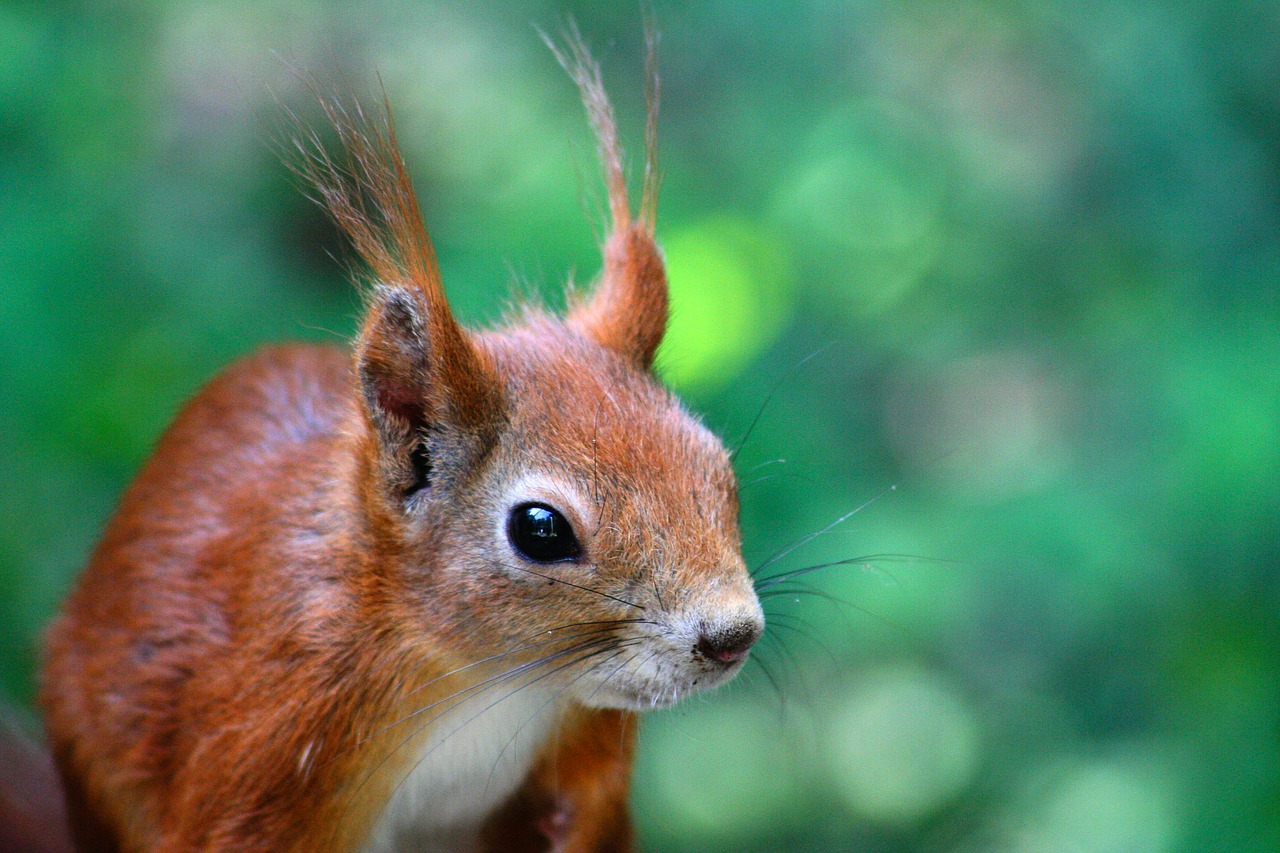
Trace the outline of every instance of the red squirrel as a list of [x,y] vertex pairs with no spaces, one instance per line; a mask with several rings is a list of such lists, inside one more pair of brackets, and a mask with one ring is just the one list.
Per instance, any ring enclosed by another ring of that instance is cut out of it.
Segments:
[[367,306],[352,352],[306,344],[268,348],[226,369],[183,408],[126,494],[48,637],[40,696],[79,851],[627,851],[633,845],[627,798],[638,713],[723,683],[736,674],[764,627],[763,614],[741,555],[736,480],[726,448],[656,379],[652,364],[669,316],[664,262],[654,236],[656,75],[651,71],[645,181],[637,212],[629,202],[616,123],[597,67],[576,35],[558,56],[580,87],[603,159],[611,220],[599,283],[558,317],[533,307],[500,329],[472,332],[454,320],[387,109],[370,113],[349,98],[323,101],[346,154],[331,155],[304,133],[301,171],[371,271]]

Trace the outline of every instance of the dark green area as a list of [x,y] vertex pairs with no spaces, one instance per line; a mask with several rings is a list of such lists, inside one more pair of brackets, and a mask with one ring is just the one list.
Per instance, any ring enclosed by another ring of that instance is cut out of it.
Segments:
[[[668,250],[677,317],[662,358],[666,375],[730,442],[763,411],[740,456],[748,556],[754,563],[894,486],[898,487],[768,570],[869,556],[806,578],[817,594],[773,599],[770,641],[734,687],[648,719],[634,797],[650,850],[1262,851],[1280,849],[1280,177],[1280,11],[1274,3],[661,2],[664,190],[659,231]],[[298,192],[271,146],[282,104],[307,112],[308,96],[280,59],[323,73],[338,59],[367,90],[378,68],[392,100],[453,299],[469,323],[492,322],[514,294],[558,295],[565,277],[591,278],[602,216],[592,145],[573,90],[535,34],[575,15],[603,63],[634,151],[641,145],[643,53],[637,10],[627,3],[10,2],[0,5],[0,405],[0,683],[12,703],[29,702],[38,637],[131,475],[179,404],[228,361],[269,340],[339,341],[350,333],[359,304],[332,228]]]

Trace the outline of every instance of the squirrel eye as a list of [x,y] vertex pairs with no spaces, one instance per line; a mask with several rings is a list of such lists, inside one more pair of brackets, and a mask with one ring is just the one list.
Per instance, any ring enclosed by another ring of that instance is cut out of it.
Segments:
[[512,511],[508,524],[508,535],[513,548],[522,556],[534,562],[549,563],[576,559],[581,551],[571,526],[561,513],[545,504],[521,504]]

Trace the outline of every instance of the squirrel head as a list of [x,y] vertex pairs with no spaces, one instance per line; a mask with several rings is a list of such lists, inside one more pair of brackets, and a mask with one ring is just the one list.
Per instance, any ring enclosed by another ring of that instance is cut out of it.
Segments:
[[323,103],[349,157],[337,165],[319,148],[309,148],[303,171],[377,278],[355,350],[359,394],[359,502],[374,549],[377,584],[391,630],[413,645],[450,652],[457,667],[496,657],[501,668],[530,665],[530,679],[555,675],[567,695],[587,706],[639,709],[663,705],[732,677],[763,630],[763,615],[741,555],[736,478],[726,448],[658,381],[651,367],[668,319],[665,265],[654,238],[656,75],[650,72],[648,154],[640,215],[632,217],[614,118],[594,63],[576,34],[558,57],[578,83],[601,145],[613,228],[603,247],[603,272],[590,298],[575,301],[564,319],[531,309],[505,328],[474,334],[457,323],[450,310],[389,116],[372,120],[358,104]]

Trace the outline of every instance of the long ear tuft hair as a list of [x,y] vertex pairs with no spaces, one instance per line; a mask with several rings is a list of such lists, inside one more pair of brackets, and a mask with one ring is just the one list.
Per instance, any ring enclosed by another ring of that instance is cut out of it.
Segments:
[[646,155],[642,196],[638,215],[633,217],[628,194],[623,155],[615,115],[602,81],[599,65],[594,61],[576,25],[570,24],[564,38],[564,48],[544,37],[550,49],[578,87],[597,140],[608,194],[612,230],[603,247],[604,265],[600,281],[592,297],[572,308],[568,321],[601,344],[622,354],[648,370],[666,329],[669,308],[665,264],[654,238],[659,175],[656,160],[659,83],[655,60],[657,36],[651,27],[647,34],[647,86]]
[[[398,146],[389,103],[383,89],[381,108],[370,113],[343,80],[344,92],[327,98],[312,78],[305,79],[338,138],[342,152],[337,158],[326,149],[316,131],[293,116],[295,157],[289,165],[314,189],[314,199],[326,210],[370,268],[376,282],[356,348],[357,368],[368,415],[381,436],[384,451],[405,478],[409,457],[423,452],[424,435],[441,429],[460,428],[476,435],[490,427],[499,404],[497,386],[484,356],[454,318],[446,298],[435,253],[422,220],[415,190]],[[415,464],[421,470],[424,463],[420,457]]]
[[301,156],[287,159],[288,165],[317,193],[311,197],[327,212],[350,241],[380,284],[413,288],[421,296],[430,314],[452,321],[433,246],[424,228],[416,194],[398,145],[389,103],[383,89],[381,109],[372,113],[366,109],[344,78],[341,92],[327,97],[313,78],[304,79],[315,96],[330,127],[336,132],[342,153],[338,160],[327,150],[316,131],[290,112],[294,127],[293,146]]

